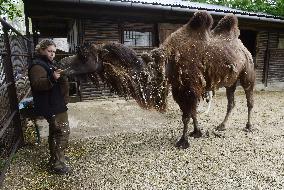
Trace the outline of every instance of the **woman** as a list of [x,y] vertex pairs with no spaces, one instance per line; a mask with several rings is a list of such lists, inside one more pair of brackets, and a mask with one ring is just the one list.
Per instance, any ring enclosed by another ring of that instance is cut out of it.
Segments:
[[42,116],[46,119],[49,124],[49,136],[48,140],[50,152],[50,157],[49,164],[52,171],[59,174],[65,174],[69,172],[70,168],[66,164],[66,158],[63,151],[67,148],[70,131],[67,112],[67,100],[69,91],[67,78],[60,75],[61,70],[56,68],[53,64],[53,60],[55,56],[56,49],[56,45],[52,40],[48,39],[44,39],[35,47],[36,53],[35,57],[32,62],[32,63],[29,67],[29,76],[30,82],[34,103],[35,112],[38,116]]

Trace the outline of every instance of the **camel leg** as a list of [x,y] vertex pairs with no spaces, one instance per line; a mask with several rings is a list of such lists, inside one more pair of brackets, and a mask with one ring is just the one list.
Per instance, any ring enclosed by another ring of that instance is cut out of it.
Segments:
[[247,101],[248,113],[248,119],[245,129],[247,131],[251,131],[252,127],[251,120],[251,111],[253,107],[254,102],[253,95],[253,88],[249,88],[248,90],[245,90],[246,97]]
[[231,114],[232,110],[235,106],[234,93],[236,89],[236,83],[231,86],[232,87],[227,87],[226,90],[226,94],[228,102],[227,108],[227,112],[225,117],[223,121],[216,129],[220,131],[221,131],[225,130],[227,121],[229,117]]
[[194,130],[188,135],[195,138],[198,138],[202,136],[202,133],[199,127],[197,119],[197,114],[195,113],[193,113],[192,116],[194,128]]
[[189,113],[183,113],[182,118],[183,123],[184,127],[183,129],[183,133],[180,139],[176,144],[176,147],[180,148],[185,149],[189,147],[189,144],[187,134],[188,128],[188,124],[190,120],[190,116]]
[[[252,127],[251,120],[251,111],[253,107],[254,103],[253,93],[254,89],[255,79],[255,73],[253,72],[253,68],[249,68],[247,71],[242,73],[240,78],[240,82],[245,92],[247,101],[248,113],[248,120],[246,126],[244,130],[247,131],[251,131]],[[250,66],[252,67],[252,63]]]

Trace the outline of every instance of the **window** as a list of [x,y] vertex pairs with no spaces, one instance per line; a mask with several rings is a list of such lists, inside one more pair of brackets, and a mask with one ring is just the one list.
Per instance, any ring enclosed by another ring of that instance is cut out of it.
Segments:
[[138,31],[127,30],[123,31],[123,41],[125,45],[135,47],[151,47],[153,46],[152,37],[152,32],[148,31],[142,32]]

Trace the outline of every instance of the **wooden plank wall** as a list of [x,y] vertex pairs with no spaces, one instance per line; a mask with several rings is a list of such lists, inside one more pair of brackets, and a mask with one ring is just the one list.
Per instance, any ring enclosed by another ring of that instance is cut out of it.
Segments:
[[121,24],[121,29],[127,30],[131,30],[136,29],[138,31],[144,32],[149,31],[154,32],[154,24],[139,23],[123,22],[125,23]]
[[257,38],[257,45],[256,62],[256,83],[258,84],[263,83],[264,77],[264,69],[267,46],[268,38],[268,32],[264,31],[262,31],[258,33]]
[[278,46],[278,36],[279,36],[277,32],[269,32],[269,49],[273,48],[277,48]]
[[120,41],[120,37],[118,23],[114,21],[103,19],[88,19],[84,21],[83,27],[84,35],[83,41],[93,43],[100,44],[108,42],[114,42],[119,43]]
[[268,72],[268,83],[284,82],[284,49],[272,49],[271,48],[270,53],[269,69]]
[[270,33],[269,43],[270,51],[269,49],[270,56],[268,57],[270,57],[268,69],[268,83],[284,82],[284,49],[278,49],[279,37],[283,37],[284,35],[283,33],[273,32]]
[[[284,49],[278,49],[278,47],[279,37],[280,37],[284,36],[284,34],[283,33],[273,32],[262,31],[258,33],[257,39],[257,43],[256,72],[256,82],[259,83],[264,83],[265,77],[266,68],[267,70],[267,82],[269,83],[284,82]],[[265,64],[267,60],[266,59],[267,55],[269,57],[267,68]]]
[[182,24],[178,24],[164,23],[160,23],[158,24],[159,36],[159,40],[160,44],[164,42],[167,37],[172,33],[176,31],[176,30],[182,26]]

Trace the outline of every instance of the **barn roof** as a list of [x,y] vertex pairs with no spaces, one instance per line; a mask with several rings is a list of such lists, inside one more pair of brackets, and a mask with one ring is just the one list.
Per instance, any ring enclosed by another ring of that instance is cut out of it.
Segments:
[[229,13],[232,13],[241,18],[250,19],[254,19],[263,21],[276,22],[284,23],[284,18],[279,16],[271,15],[264,13],[258,13],[245,11],[237,9],[230,8],[225,6],[215,5],[203,3],[194,2],[178,0],[62,0],[65,2],[69,1],[75,3],[89,4],[93,4],[111,6],[125,6],[131,8],[131,7],[136,8],[154,9],[158,10],[166,9],[175,12],[194,12],[198,10],[205,10],[209,11],[212,15],[220,15],[222,16]]
[[43,34],[50,35],[51,33],[55,36],[65,36],[74,20],[80,18],[90,18],[107,17],[121,19],[133,19],[145,22],[161,22],[184,23],[188,18],[188,17],[198,10],[206,10],[213,16],[218,19],[229,13],[235,14],[244,25],[251,27],[256,27],[264,29],[269,29],[282,30],[284,27],[284,18],[282,17],[261,13],[255,13],[234,9],[228,7],[180,0],[23,0],[25,4],[25,14],[32,19],[34,29],[40,31],[42,36]]
[[261,20],[267,20],[267,18],[275,20],[275,22],[284,20],[284,18],[279,16],[271,15],[265,13],[257,12],[259,13],[245,11],[224,6],[195,2],[179,0],[104,0],[107,2],[116,2],[138,4],[143,4],[145,7],[150,6],[158,6],[162,9],[165,7],[170,7],[173,9],[171,10],[179,9],[186,12],[193,9],[194,11],[199,10],[205,10],[209,11],[213,14],[223,14],[232,13],[242,17],[253,17],[258,18]]

